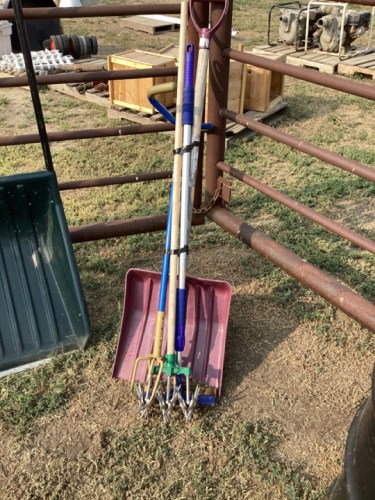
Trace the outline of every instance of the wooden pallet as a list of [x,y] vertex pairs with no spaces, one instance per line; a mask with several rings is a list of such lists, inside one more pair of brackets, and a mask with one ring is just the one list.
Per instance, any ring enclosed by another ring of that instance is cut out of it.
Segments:
[[353,75],[357,73],[360,74],[370,75],[375,80],[375,53],[371,53],[363,56],[357,56],[351,59],[340,62],[337,69],[337,73],[343,75]]
[[[282,120],[287,116],[288,106],[287,102],[283,101],[265,113],[257,111],[249,111],[244,113],[244,115],[255,120],[270,126],[274,125]],[[250,130],[242,125],[227,121],[226,134],[226,148],[229,148],[232,143],[238,140],[247,140],[257,134],[257,132]]]
[[169,32],[179,31],[180,25],[176,23],[165,21],[161,21],[156,19],[152,19],[139,16],[131,16],[133,17],[122,18],[121,21],[124,27],[138,31],[145,32],[154,35],[171,31]]
[[[277,45],[277,46],[264,45],[253,48],[253,53],[258,54],[269,54],[286,55],[286,63],[296,66],[318,69],[321,73],[332,74],[336,73],[338,66],[342,61],[335,55],[322,54],[317,48],[309,48],[306,55],[304,50],[296,51],[294,46]],[[357,52],[365,49],[362,47],[357,47],[355,52]],[[372,49],[368,49],[367,55],[374,50]],[[348,59],[344,62],[355,60],[355,56],[353,59]]]
[[109,108],[110,108],[109,92],[99,92],[94,89],[88,89],[83,92],[79,92],[79,88],[81,84],[55,84],[49,86],[49,89],[57,91],[75,98]]
[[[162,114],[148,115],[145,113],[136,113],[126,109],[122,109],[118,107],[113,107],[108,110],[107,114],[108,118],[112,118],[123,119],[144,125],[164,121]],[[287,102],[282,102],[277,105],[265,113],[257,111],[247,111],[244,115],[261,122],[269,125],[273,125],[286,117],[288,104]],[[257,133],[241,125],[228,121],[227,120],[226,133],[226,148],[228,148],[231,144],[237,140],[250,138]],[[169,108],[169,111],[174,115],[176,108]],[[174,135],[174,131],[166,132],[165,133],[170,135]]]

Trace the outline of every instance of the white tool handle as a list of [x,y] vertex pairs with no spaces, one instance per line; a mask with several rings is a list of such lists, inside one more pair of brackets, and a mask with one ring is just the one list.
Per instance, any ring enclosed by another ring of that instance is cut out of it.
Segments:
[[194,192],[199,153],[199,147],[203,117],[203,113],[205,101],[205,96],[207,80],[207,75],[209,56],[209,50],[200,48],[199,52],[195,86],[194,109],[193,142],[196,144],[193,148],[191,154],[191,160],[189,182],[189,204],[188,217],[187,244],[189,244],[190,238],[192,216],[194,199]]

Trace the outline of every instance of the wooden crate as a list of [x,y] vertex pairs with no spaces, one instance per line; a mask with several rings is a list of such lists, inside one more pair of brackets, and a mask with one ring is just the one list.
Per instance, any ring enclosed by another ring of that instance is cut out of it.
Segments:
[[[150,104],[147,97],[147,92],[149,88],[155,85],[175,81],[177,84],[177,76],[172,77],[157,77],[129,80],[109,81],[110,104],[140,111],[153,115],[156,111]],[[130,50],[119,54],[108,56],[108,70],[126,70],[168,67],[175,66],[176,60],[173,58],[139,50]],[[174,92],[173,93],[161,94],[157,96],[158,101],[166,107],[172,106],[176,97]]]
[[175,45],[172,43],[162,49],[158,51],[158,53],[166,57],[174,57],[178,62],[179,54],[179,47]]
[[[228,109],[237,113],[242,113],[243,109],[241,109],[241,91],[243,84],[243,64],[237,61],[230,60],[229,84],[228,91],[228,98],[227,109]],[[207,121],[208,111],[208,101],[209,79],[209,74],[207,78],[206,95],[206,104],[205,121]]]
[[[244,105],[244,109],[254,111],[267,112],[282,102],[283,98],[284,84],[284,75],[251,65],[247,65],[247,72],[245,94]],[[270,54],[262,54],[262,57],[264,57],[278,61],[285,62],[286,56],[284,55]]]

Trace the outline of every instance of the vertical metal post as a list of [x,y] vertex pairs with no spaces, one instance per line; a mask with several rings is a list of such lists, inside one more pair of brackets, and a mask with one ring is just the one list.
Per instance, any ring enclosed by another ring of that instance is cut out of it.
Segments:
[[21,47],[24,58],[27,75],[35,114],[45,161],[46,168],[49,172],[53,172],[54,170],[45,124],[35,75],[30,49],[26,27],[23,15],[21,0],[13,0],[13,3],[18,33]]
[[[198,164],[197,169],[194,201],[193,208],[199,208],[201,204],[202,192],[203,164],[204,140],[204,134],[202,134],[200,144]],[[196,18],[200,26],[208,26],[209,18],[209,3],[203,2],[194,3],[194,10]],[[194,75],[194,81],[195,77],[198,59],[197,55],[198,51],[199,39],[198,34],[194,26],[192,21],[189,20],[188,31],[188,43],[193,43],[196,49],[196,53]],[[204,224],[204,215],[193,215],[195,222],[198,222],[198,216],[200,223]]]
[[[222,57],[222,50],[231,45],[232,12],[233,6],[233,0],[230,0],[228,11],[221,26],[212,38],[210,49],[209,78],[208,107],[208,122],[214,124],[214,129],[207,137],[206,164],[205,189],[205,198],[206,202],[210,201],[214,195],[217,185],[217,180],[220,174],[216,167],[217,161],[224,161],[225,148],[226,120],[220,117],[219,111],[227,106],[229,80],[229,60]],[[212,26],[218,21],[222,12],[223,4],[215,3],[212,6]]]

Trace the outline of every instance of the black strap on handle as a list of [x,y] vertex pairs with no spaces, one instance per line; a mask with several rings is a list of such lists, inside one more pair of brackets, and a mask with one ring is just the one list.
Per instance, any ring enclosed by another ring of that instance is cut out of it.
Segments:
[[169,250],[169,249],[164,251],[165,254],[181,256],[180,255],[183,253],[189,254],[189,247],[190,246],[186,245],[185,246],[179,249],[173,250]]
[[176,155],[182,155],[187,152],[189,152],[195,147],[199,146],[199,142],[198,141],[194,141],[193,143],[182,148],[180,148],[173,150],[173,154]]
[[18,34],[23,55],[33,104],[41,143],[45,160],[46,169],[50,172],[54,171],[53,164],[48,139],[43,114],[33,65],[27,32],[24,20],[21,0],[12,0],[15,15]]

